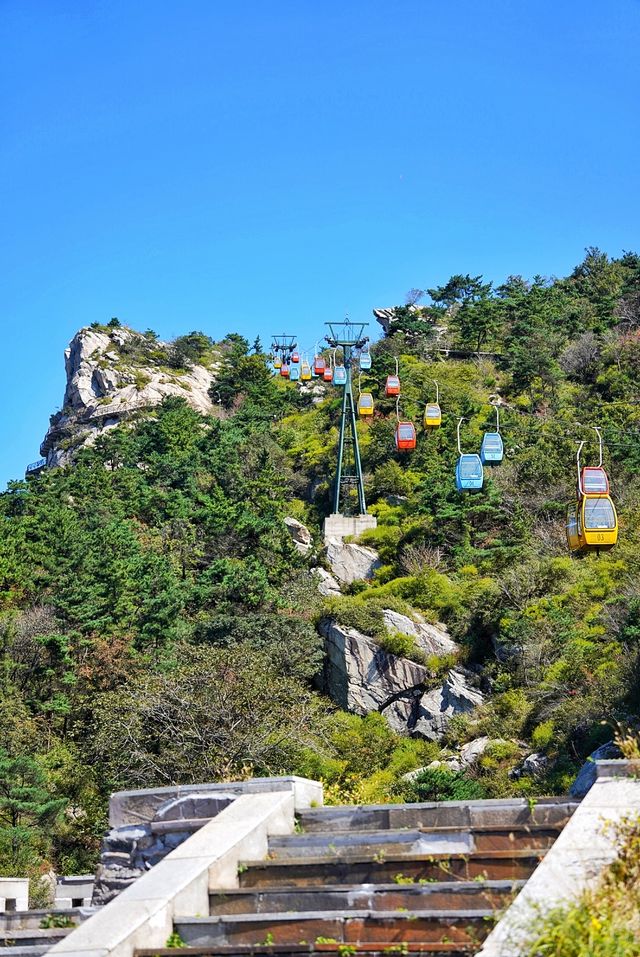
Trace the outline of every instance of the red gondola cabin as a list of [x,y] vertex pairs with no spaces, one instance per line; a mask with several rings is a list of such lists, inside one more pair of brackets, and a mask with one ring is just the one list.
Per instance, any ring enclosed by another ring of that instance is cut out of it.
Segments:
[[609,484],[608,477],[603,467],[584,467],[581,471],[581,476],[580,480],[581,488],[582,495],[609,495]]
[[300,357],[299,353],[295,352],[293,352],[291,357],[291,361],[294,363],[299,363],[300,359]]
[[398,396],[400,393],[400,378],[396,375],[389,375],[386,380],[385,389],[385,393],[387,397],[392,396]]
[[280,374],[282,377],[289,378],[290,374],[290,370],[289,366],[286,362],[284,363],[283,363],[280,369]]
[[326,369],[326,360],[321,356],[315,356],[314,361],[314,374],[317,376],[323,376]]
[[416,449],[416,431],[412,422],[408,421],[399,421],[396,427],[395,436],[396,447],[398,451],[409,451]]

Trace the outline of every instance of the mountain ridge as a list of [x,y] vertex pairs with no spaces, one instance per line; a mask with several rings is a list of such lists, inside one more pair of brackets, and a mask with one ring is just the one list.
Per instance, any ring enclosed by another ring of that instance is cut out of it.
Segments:
[[122,325],[104,326],[96,324],[81,329],[75,334],[65,352],[66,387],[61,411],[53,415],[40,449],[48,467],[60,466],[71,462],[75,450],[94,442],[101,434],[140,412],[158,406],[167,395],[181,396],[191,407],[204,414],[210,413],[214,407],[209,393],[217,365],[209,354],[207,366],[190,361],[187,369],[175,360],[175,346],[161,341],[152,333],[143,334]]

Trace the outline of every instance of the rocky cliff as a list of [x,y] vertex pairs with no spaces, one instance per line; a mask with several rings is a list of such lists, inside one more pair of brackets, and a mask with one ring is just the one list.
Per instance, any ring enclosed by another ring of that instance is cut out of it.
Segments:
[[118,425],[121,421],[160,404],[165,397],[172,395],[183,397],[193,408],[205,414],[211,411],[212,405],[208,393],[217,365],[214,351],[198,364],[190,363],[170,344],[159,341],[153,332],[142,334],[125,327],[92,326],[83,328],[74,336],[65,352],[66,386],[62,409],[51,417],[50,424],[40,450],[49,467],[66,464],[80,447],[94,442],[101,433]]

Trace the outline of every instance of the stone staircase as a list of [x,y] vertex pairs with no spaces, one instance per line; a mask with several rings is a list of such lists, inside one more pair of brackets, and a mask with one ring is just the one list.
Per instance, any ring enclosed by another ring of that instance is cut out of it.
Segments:
[[[525,883],[569,819],[578,803],[554,798],[528,802],[521,799],[457,803],[315,808],[299,812],[297,833],[270,837],[268,858],[239,864],[239,886],[209,893],[209,915],[175,919],[174,930],[186,954],[212,955],[337,953],[339,957],[400,954],[463,955],[476,953],[497,918]],[[138,957],[173,953],[172,949],[137,949]]]

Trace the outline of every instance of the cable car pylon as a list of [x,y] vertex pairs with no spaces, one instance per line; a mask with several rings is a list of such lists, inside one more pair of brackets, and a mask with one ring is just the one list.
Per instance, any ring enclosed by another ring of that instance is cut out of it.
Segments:
[[[328,322],[329,333],[325,338],[330,347],[342,350],[345,376],[341,382],[342,396],[337,463],[332,496],[332,513],[325,521],[325,538],[353,535],[376,526],[376,517],[367,515],[363,476],[356,425],[356,406],[353,393],[352,368],[355,353],[363,348],[369,341],[364,333],[368,323],[352,323],[347,319],[339,323]],[[353,490],[357,493],[357,514],[353,515]]]

